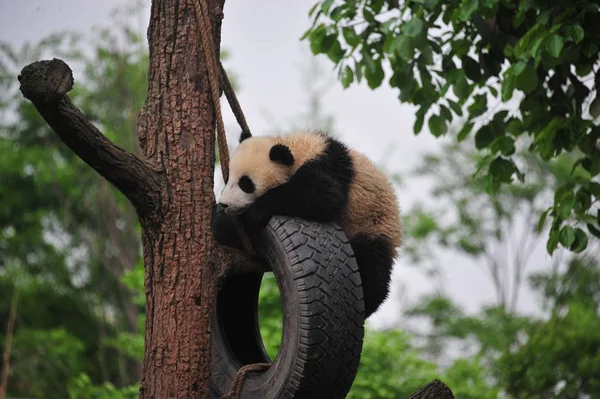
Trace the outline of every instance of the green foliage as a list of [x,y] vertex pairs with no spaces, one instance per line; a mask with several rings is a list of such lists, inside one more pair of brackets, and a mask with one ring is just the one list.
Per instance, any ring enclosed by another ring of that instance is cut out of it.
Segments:
[[565,271],[561,273],[553,272],[539,273],[531,278],[533,286],[540,290],[545,304],[551,311],[551,317],[532,326],[522,344],[500,358],[499,362],[507,392],[518,398],[559,398],[584,396],[595,397],[600,390],[600,381],[597,377],[600,369],[600,320],[597,313],[600,303],[600,266],[597,260],[576,258],[570,261]]
[[363,346],[363,351],[358,373],[347,398],[352,399],[367,399],[406,398],[420,387],[439,377],[437,368],[434,364],[421,359],[418,351],[413,348],[410,342],[410,336],[399,330],[390,330],[383,332],[367,329]]
[[446,370],[444,380],[447,385],[452,388],[453,393],[456,398],[467,399],[498,399],[502,390],[501,387],[490,384],[490,372],[481,361],[478,357],[473,359],[458,359]]
[[[411,173],[432,183],[431,195],[436,200],[430,204],[419,203],[405,213],[404,222],[406,236],[404,252],[412,262],[423,268],[430,265],[434,271],[442,261],[439,249],[450,249],[474,261],[489,273],[500,305],[508,307],[511,312],[516,304],[522,272],[526,267],[531,253],[539,243],[545,230],[545,220],[550,211],[547,207],[553,195],[565,191],[560,187],[571,187],[578,178],[570,173],[576,161],[565,154],[548,163],[523,150],[517,151],[513,141],[491,137],[488,129],[482,128],[475,136],[475,145],[467,141],[446,143],[438,153],[426,154]],[[502,158],[496,158],[490,162],[490,169],[495,171],[493,178],[465,167],[486,159],[477,150],[482,142],[499,147],[506,154],[511,154],[512,161]],[[562,226],[558,234],[552,233],[549,243],[560,242],[576,251],[587,243],[587,236],[574,224]],[[499,186],[497,190],[490,194],[489,187],[498,184],[498,179],[508,179],[515,162],[526,177],[523,182]],[[584,197],[579,201],[587,201],[587,194],[571,193],[572,202],[562,202],[575,207],[577,197]],[[543,220],[537,221],[540,214]]]
[[[525,398],[561,398],[586,396],[595,397],[599,389],[597,376],[600,365],[600,340],[597,310],[600,306],[600,264],[596,258],[573,258],[568,262],[564,271],[558,269],[537,273],[530,278],[531,285],[540,295],[545,310],[549,311],[549,317],[542,319],[515,315],[498,306],[485,308],[476,315],[467,315],[449,299],[439,295],[425,296],[406,313],[409,321],[424,319],[430,322],[421,350],[439,359],[443,356],[442,349],[452,344],[468,350],[446,370],[444,381],[450,385],[457,397],[482,397],[484,391],[492,397]],[[464,358],[470,356],[474,349],[476,354],[468,360]],[[473,389],[470,394],[466,389]]]
[[259,294],[259,304],[258,308],[259,326],[261,335],[265,349],[272,360],[276,358],[280,345],[283,327],[283,319],[282,306],[280,294],[275,277],[273,273],[266,273],[263,277]]
[[[549,163],[565,154],[575,160],[567,193],[560,195],[557,187],[553,205],[544,215],[552,220],[547,241],[547,250],[551,255],[559,245],[576,253],[586,249],[589,240],[600,237],[600,216],[596,205],[600,199],[597,187],[600,170],[600,129],[593,122],[600,113],[600,95],[597,90],[600,40],[600,6],[590,1],[560,2],[495,0],[466,0],[462,1],[416,0],[401,2],[394,0],[339,1],[319,0],[309,12],[313,24],[304,36],[314,54],[327,54],[336,67],[344,88],[365,79],[371,90],[380,87],[386,78],[389,86],[399,89],[399,101],[417,106],[414,132],[419,133],[427,119],[430,132],[436,137],[444,135],[455,117],[462,117],[464,127],[456,139],[465,141],[474,127],[476,147],[484,155],[475,161],[486,182],[485,191],[493,196],[503,186],[522,182],[525,175],[516,162],[515,148],[527,148],[528,153],[540,161]],[[581,189],[583,194],[576,200],[572,199]],[[335,58],[330,54],[335,47]]]
[[123,388],[116,388],[111,382],[106,382],[99,386],[94,385],[90,379],[86,374],[81,374],[74,378],[73,378],[68,387],[68,399],[134,399],[139,397],[139,388],[137,383]]
[[13,345],[12,356],[14,360],[11,364],[11,376],[9,388],[13,390],[26,389],[32,397],[60,397],[55,394],[61,392],[70,379],[72,370],[86,370],[87,366],[83,357],[85,348],[84,342],[63,328],[47,329],[16,329]]
[[[134,305],[131,291],[120,279],[126,270],[143,285],[143,278],[138,223],[133,209],[127,200],[62,143],[18,90],[17,74],[27,63],[50,57],[61,57],[73,67],[77,84],[70,95],[75,104],[118,145],[130,151],[138,151],[135,130],[135,117],[145,98],[148,58],[142,36],[118,19],[111,28],[99,29],[88,39],[69,32],[54,34],[34,45],[28,44],[17,50],[3,43],[0,47],[0,150],[0,204],[0,336],[4,339],[10,293],[17,287],[20,295],[8,391],[9,396],[40,398],[67,397],[67,386],[72,377],[82,374],[95,383],[107,380],[122,386],[138,381],[135,371],[141,357],[143,334],[143,289]],[[142,268],[134,277],[133,266]]]

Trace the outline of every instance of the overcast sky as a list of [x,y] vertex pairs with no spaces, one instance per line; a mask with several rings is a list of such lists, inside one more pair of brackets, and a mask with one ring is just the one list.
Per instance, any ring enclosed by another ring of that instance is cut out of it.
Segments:
[[[307,62],[307,43],[298,40],[309,26],[308,11],[314,0],[290,1],[261,0],[247,1],[227,0],[224,12],[222,46],[230,51],[232,56],[227,62],[228,69],[234,71],[241,85],[239,99],[251,128],[255,134],[263,134],[271,130],[273,122],[263,116],[266,109],[282,125],[305,110],[306,104],[299,66]],[[372,92],[365,84],[344,90],[336,83],[324,98],[325,111],[335,115],[338,137],[379,163],[392,145],[396,148],[387,164],[388,169],[405,170],[417,161],[420,151],[436,149],[438,142],[428,133],[426,125],[417,137],[412,132],[415,107],[399,104],[397,91],[384,86]],[[73,30],[85,33],[94,25],[110,25],[109,11],[116,6],[126,4],[121,0],[94,1],[90,0],[0,0],[0,40],[16,45],[35,41],[58,30]],[[468,310],[474,311],[483,303],[494,299],[493,289],[484,271],[476,265],[463,263],[459,258],[451,256],[444,259],[445,282],[442,287]],[[400,258],[395,269],[395,278],[407,287],[410,298],[433,289],[431,281],[409,267]],[[393,296],[372,319],[373,325],[390,324],[398,313],[398,305]],[[401,208],[405,209],[417,198],[427,194],[422,184],[415,181],[410,190],[399,190]],[[523,312],[536,308],[535,298],[527,290],[521,296],[519,307]],[[238,130],[230,114],[225,115],[230,137],[237,135]],[[150,9],[147,5],[138,24],[144,33]],[[549,259],[541,249],[532,260],[532,264],[541,264]],[[325,71],[333,71],[329,62],[323,62]],[[392,296],[399,291],[394,288]]]

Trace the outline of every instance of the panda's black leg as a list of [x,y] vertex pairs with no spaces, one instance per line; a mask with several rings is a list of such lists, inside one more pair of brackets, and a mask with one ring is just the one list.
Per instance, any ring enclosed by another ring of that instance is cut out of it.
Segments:
[[232,247],[238,249],[243,250],[243,246],[234,224],[231,216],[225,213],[222,207],[218,204],[216,204],[214,210],[214,214],[212,226],[214,236],[216,241],[221,245]]
[[394,262],[390,246],[385,238],[378,236],[373,236],[365,234],[360,234],[352,238],[350,243],[354,252],[362,281],[365,310],[365,319],[375,312],[386,299],[389,293],[390,286],[391,272]]

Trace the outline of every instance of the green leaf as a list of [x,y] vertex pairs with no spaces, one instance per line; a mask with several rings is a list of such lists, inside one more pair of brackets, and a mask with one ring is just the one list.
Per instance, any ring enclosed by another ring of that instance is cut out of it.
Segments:
[[446,120],[442,117],[438,115],[435,114],[430,117],[428,124],[430,130],[432,134],[436,137],[438,137],[446,133],[447,129],[447,127]]
[[452,114],[448,108],[442,104],[439,105],[440,109],[440,114],[446,121],[451,122],[452,122],[453,116],[452,118]]
[[368,66],[365,71],[365,77],[367,80],[368,85],[372,90],[380,86],[384,78],[384,71],[382,67],[381,60],[373,60],[371,68]]
[[363,8],[363,16],[367,23],[371,24],[375,24],[376,23],[375,16],[368,8]]
[[563,226],[561,230],[560,229],[559,239],[560,243],[566,248],[570,248],[571,246],[575,241],[575,230],[573,227],[569,226]]
[[547,251],[551,256],[557,247],[559,242],[559,232],[558,230],[554,230],[550,232],[549,238],[546,245]]
[[523,69],[522,73],[518,74],[516,82],[516,88],[520,89],[525,93],[529,93],[536,89],[538,85],[538,78],[537,73],[531,64],[527,64],[525,68]]
[[528,64],[524,61],[519,61],[519,62],[513,65],[510,72],[516,76],[520,75],[523,71],[524,71]]
[[516,83],[516,79],[514,75],[510,74],[512,75],[505,76],[501,84],[502,86],[502,102],[506,102],[511,99],[515,88]]
[[357,61],[355,64],[355,74],[356,80],[359,84],[362,80],[363,74],[363,70],[364,66],[362,62]]
[[408,36],[400,35],[394,41],[392,47],[397,54],[404,60],[408,62],[412,60],[414,56],[414,48],[412,40]]
[[579,253],[586,249],[588,244],[588,240],[587,236],[583,230],[579,228],[575,228],[575,240],[571,247],[570,246],[571,251],[576,252],[574,253]]
[[472,122],[469,122],[468,124],[467,122],[459,132],[457,136],[457,140],[460,142],[464,140],[471,131],[474,125]]
[[327,38],[325,25],[321,24],[309,34],[310,47],[313,54],[317,54],[328,51],[330,46],[333,42],[335,40],[335,36],[331,35]]
[[421,55],[420,57],[422,61],[425,65],[431,65],[433,62],[433,51],[431,46],[427,45],[426,46],[421,48]]
[[595,196],[597,200],[600,200],[600,183],[593,182],[589,182],[588,186],[588,190]]
[[460,20],[464,22],[469,21],[474,13],[478,8],[479,4],[478,0],[463,0],[462,4],[461,5]]
[[333,43],[329,49],[327,53],[328,57],[337,65],[341,60],[344,57],[345,53],[341,46],[339,42],[336,37]]
[[374,13],[378,14],[381,10],[383,6],[384,2],[384,0],[371,0],[370,2],[370,6]]
[[595,98],[590,105],[589,110],[590,115],[594,118],[598,118],[600,115],[600,94],[597,94]]
[[570,215],[572,211],[576,201],[576,199],[572,192],[570,196],[562,200],[558,205],[558,216],[562,218],[563,219],[567,219]]
[[519,172],[513,163],[501,157],[498,157],[490,164],[489,171],[495,178],[497,180],[501,182],[510,183],[512,180],[512,174]]
[[392,46],[396,38],[393,34],[386,34],[383,42],[383,46],[382,48],[384,53],[389,54],[393,53],[393,46]]
[[361,41],[360,37],[355,32],[354,28],[350,27],[346,27],[342,28],[342,33],[345,40],[347,44],[353,48],[357,46]]
[[469,93],[469,85],[467,81],[464,77],[465,76],[461,75],[454,84],[453,89],[454,94],[460,99],[458,100],[465,99],[466,99]]
[[425,24],[424,24],[423,20],[418,17],[413,17],[412,19],[402,25],[402,32],[409,37],[413,38],[419,36],[423,32]]
[[348,66],[346,66],[343,70],[341,78],[342,85],[344,88],[348,88],[353,81],[354,77],[352,69]]
[[572,40],[576,43],[578,43],[583,40],[584,36],[584,30],[580,25],[576,24],[576,25],[569,26],[567,29],[567,34],[571,40]]
[[479,82],[482,77],[481,69],[478,62],[469,56],[465,56],[462,60],[462,64],[466,77],[475,82]]
[[328,14],[330,8],[333,2],[333,0],[324,0],[321,6],[321,10],[322,10],[324,14]]
[[425,113],[426,113],[425,109],[422,107],[416,114],[416,118],[415,123],[413,129],[415,135],[418,135],[422,129],[424,122]]
[[559,35],[555,34],[553,34],[550,38],[546,44],[546,49],[550,55],[554,57],[554,58],[558,58],[559,57],[563,47],[563,40]]
[[542,232],[547,216],[551,208],[549,208],[541,214],[540,218],[537,225],[537,232],[540,233]]
[[487,107],[487,98],[485,94],[478,94],[473,97],[473,102],[468,108],[470,118],[473,118],[482,114],[486,111]]
[[345,6],[338,6],[331,11],[330,17],[333,21],[338,22],[342,19]]
[[475,143],[477,149],[481,150],[488,147],[492,143],[495,138],[494,131],[490,125],[484,125],[479,129],[475,135]]
[[452,109],[458,116],[462,116],[462,109],[455,101],[448,99],[447,100],[448,104]]
[[502,154],[506,156],[509,156],[514,154],[516,149],[515,148],[514,140],[512,137],[506,136],[502,136],[504,137],[499,138],[497,144]]

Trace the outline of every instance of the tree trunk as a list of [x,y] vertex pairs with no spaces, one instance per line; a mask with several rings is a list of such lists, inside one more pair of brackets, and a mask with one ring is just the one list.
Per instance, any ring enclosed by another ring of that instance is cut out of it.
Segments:
[[[145,350],[140,387],[140,398],[203,398],[208,396],[212,313],[217,281],[228,265],[237,270],[245,257],[215,247],[211,229],[214,201],[213,186],[215,155],[215,113],[207,77],[206,62],[202,57],[201,39],[192,0],[153,0],[148,34],[150,55],[149,78],[147,101],[138,118],[138,133],[145,160],[117,147],[98,131],[71,102],[67,95],[73,86],[72,70],[61,60],[40,61],[26,66],[18,77],[23,95],[32,102],[40,114],[68,147],[125,195],[135,207],[142,227],[142,241],[145,266],[146,322]],[[205,0],[208,5],[217,58],[219,53],[223,0]]]
[[[214,203],[215,117],[207,76],[206,65],[202,55],[201,40],[192,1],[184,0],[153,0],[148,32],[150,58],[148,98],[138,120],[140,143],[146,157],[162,168],[167,184],[163,187],[161,217],[157,220],[142,220],[142,239],[146,269],[145,286],[147,296],[145,348],[139,398],[205,398],[208,394],[212,312],[217,280],[220,268],[210,227]],[[207,0],[218,54],[223,1]]]

